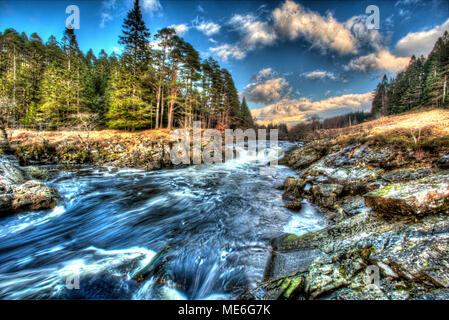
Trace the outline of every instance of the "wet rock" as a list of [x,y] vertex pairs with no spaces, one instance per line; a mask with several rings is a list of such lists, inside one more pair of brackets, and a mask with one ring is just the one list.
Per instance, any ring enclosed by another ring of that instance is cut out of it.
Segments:
[[56,206],[57,202],[60,198],[56,189],[48,187],[43,183],[36,180],[32,180],[27,172],[18,166],[17,161],[13,158],[1,156],[0,159],[0,169],[1,173],[0,180],[0,214],[4,215],[7,214],[27,210],[39,210],[50,209]]
[[365,205],[364,197],[360,196],[351,196],[343,199],[341,203],[341,208],[345,213],[348,216],[353,216],[360,213],[365,212],[367,212],[371,209]]
[[337,200],[343,190],[343,186],[339,184],[317,184],[312,186],[310,191],[311,197],[311,201],[314,203],[327,208],[335,208]]
[[323,265],[312,265],[308,272],[306,279],[306,286],[305,290],[309,298],[314,299],[325,294],[329,294],[331,292],[348,284],[348,281],[345,279],[336,266],[329,264]]
[[303,197],[303,193],[306,183],[304,180],[298,179],[291,177],[290,177],[285,180],[283,185],[280,189],[284,190],[283,197],[285,199],[293,201],[299,201],[299,204],[300,203]]
[[290,202],[285,205],[286,208],[295,211],[300,211],[302,207],[302,200],[295,200],[291,202]]
[[291,152],[284,158],[280,160],[280,164],[285,164],[295,169],[300,169],[304,168],[317,161],[328,152],[328,147],[327,143],[321,141],[317,143],[310,143],[295,150]]
[[449,155],[444,155],[446,156],[441,157],[436,163],[437,166],[442,169],[449,169]]

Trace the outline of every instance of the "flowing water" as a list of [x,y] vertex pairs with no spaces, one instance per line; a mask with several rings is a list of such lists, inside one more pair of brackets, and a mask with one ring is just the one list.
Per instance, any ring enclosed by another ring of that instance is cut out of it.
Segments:
[[[289,168],[281,166],[268,167],[267,162],[278,157],[292,144],[280,143],[278,148],[273,148],[257,161],[241,150],[240,157],[222,164],[198,165],[182,168],[147,172],[131,169],[80,167],[52,169],[53,179],[47,183],[58,189],[63,199],[53,210],[25,213],[0,219],[0,299],[204,299],[234,299],[242,289],[253,286],[262,279],[266,262],[270,255],[270,240],[286,232],[300,235],[323,227],[324,222],[314,207],[305,202],[301,212],[295,213],[285,209],[281,191],[277,189],[287,177],[296,175]],[[171,280],[161,283],[151,278],[143,282],[131,280],[133,274],[148,263],[162,248],[168,248],[168,254],[171,258],[166,267]],[[66,283],[74,284],[79,276],[79,288],[68,289]]]

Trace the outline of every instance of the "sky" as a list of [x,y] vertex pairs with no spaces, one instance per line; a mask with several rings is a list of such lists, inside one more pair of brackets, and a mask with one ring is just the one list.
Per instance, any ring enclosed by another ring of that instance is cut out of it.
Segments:
[[[267,1],[209,0],[205,1],[183,0],[141,0],[144,19],[153,36],[162,27],[173,26],[181,36],[198,50],[202,58],[212,57],[231,72],[241,97],[245,96],[254,115],[261,123],[275,121],[292,124],[304,120],[308,114],[317,114],[324,118],[354,111],[369,110],[373,91],[383,74],[393,76],[405,67],[412,55],[427,55],[438,37],[449,28],[449,2],[444,0],[375,0],[303,1],[295,0]],[[123,51],[118,42],[124,17],[132,5],[133,0],[104,0],[100,1],[82,0],[14,0],[0,0],[0,30],[11,28],[29,34],[36,32],[46,41],[51,34],[61,40],[67,18],[66,9],[68,5],[78,5],[80,12],[80,27],[76,32],[80,48],[86,52],[91,48],[98,54],[102,48],[109,53]],[[366,11],[371,4],[378,8],[378,26],[374,25],[373,11]]]

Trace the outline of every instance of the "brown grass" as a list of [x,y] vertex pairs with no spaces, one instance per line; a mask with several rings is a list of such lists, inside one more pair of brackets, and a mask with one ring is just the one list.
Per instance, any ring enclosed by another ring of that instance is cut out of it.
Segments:
[[391,138],[396,137],[410,137],[410,142],[414,143],[412,133],[416,138],[419,134],[419,129],[421,129],[421,138],[420,142],[424,140],[449,137],[449,110],[436,109],[434,110],[419,112],[412,112],[391,116],[385,117],[350,127],[339,129],[318,130],[317,135],[321,138],[328,138],[326,139],[341,138],[346,139],[353,135],[359,137],[367,137],[386,136]]
[[[51,131],[18,130],[13,130],[10,134],[10,139],[13,144],[21,144],[25,143],[28,144],[41,143],[44,139],[50,143],[59,143],[65,141],[79,141],[81,136],[84,140],[88,133],[84,131],[71,130]],[[157,130],[149,130],[137,132],[129,132],[113,130],[105,130],[93,131],[89,133],[89,140],[103,140],[107,139],[120,140],[133,140],[146,139],[152,141],[168,138],[170,134],[168,129],[159,129]]]

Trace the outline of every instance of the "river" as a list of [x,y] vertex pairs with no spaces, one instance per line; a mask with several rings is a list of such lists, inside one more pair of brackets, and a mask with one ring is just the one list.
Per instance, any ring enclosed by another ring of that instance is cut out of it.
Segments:
[[[325,223],[316,208],[306,202],[298,214],[283,207],[282,191],[277,189],[288,176],[296,176],[293,171],[283,166],[268,167],[268,161],[280,157],[292,144],[280,141],[279,146],[255,161],[242,150],[240,157],[222,164],[202,165],[148,172],[132,169],[119,169],[108,167],[51,167],[52,179],[47,184],[58,189],[63,199],[54,209],[20,214],[0,219],[0,299],[235,299],[242,289],[253,286],[262,279],[266,263],[270,255],[270,240],[286,232],[299,235],[322,228]],[[162,283],[153,279],[139,283],[131,279],[132,275],[146,264],[168,244],[170,260],[166,267],[170,280]],[[68,278],[79,277],[79,288],[68,289],[65,282]]]

